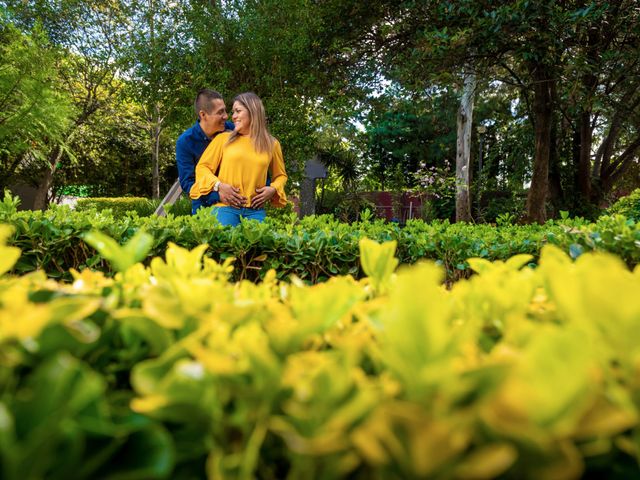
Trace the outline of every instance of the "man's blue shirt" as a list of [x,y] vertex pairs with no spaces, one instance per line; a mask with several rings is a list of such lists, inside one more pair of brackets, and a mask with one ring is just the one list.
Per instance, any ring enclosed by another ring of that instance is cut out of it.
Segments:
[[[198,121],[194,125],[181,134],[176,143],[176,159],[180,184],[183,191],[188,195],[191,188],[195,181],[195,168],[201,156],[211,141],[217,134],[210,138],[206,135],[200,126]],[[220,201],[218,192],[213,192],[192,201],[192,214],[195,213],[200,206],[210,206]],[[233,130],[234,124],[228,121],[225,124],[225,130]]]

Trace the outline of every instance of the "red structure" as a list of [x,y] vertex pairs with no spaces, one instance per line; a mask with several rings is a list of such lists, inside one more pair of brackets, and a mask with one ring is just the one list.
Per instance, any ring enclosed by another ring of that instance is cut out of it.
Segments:
[[[400,192],[391,192],[376,191],[359,193],[358,196],[370,202],[375,205],[374,215],[379,218],[382,218],[388,221],[396,221],[404,224],[408,219],[421,218],[423,203],[427,202],[428,194],[423,194]],[[298,196],[288,196],[288,200],[293,203],[293,209],[296,213],[300,214],[300,202]]]
[[403,223],[410,219],[416,218],[420,218],[422,206],[426,199],[426,194],[421,194],[405,192],[383,192],[378,191],[374,192],[366,192],[361,195],[374,204],[376,209],[375,213],[377,217],[386,219],[388,221],[397,221]]

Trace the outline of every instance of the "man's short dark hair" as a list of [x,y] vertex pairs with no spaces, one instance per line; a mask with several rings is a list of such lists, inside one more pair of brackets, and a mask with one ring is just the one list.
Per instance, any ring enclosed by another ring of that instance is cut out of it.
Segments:
[[194,110],[196,119],[199,119],[199,112],[204,111],[211,114],[213,100],[217,99],[224,100],[221,94],[213,90],[204,88],[198,91],[194,104]]

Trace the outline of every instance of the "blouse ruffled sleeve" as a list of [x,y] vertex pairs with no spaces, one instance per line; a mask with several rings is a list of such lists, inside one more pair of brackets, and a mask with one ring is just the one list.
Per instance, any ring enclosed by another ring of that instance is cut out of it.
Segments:
[[281,146],[278,140],[275,140],[273,150],[271,164],[271,187],[275,188],[276,192],[271,201],[272,206],[280,208],[286,206],[287,202],[286,194],[284,188],[288,178],[285,168]]

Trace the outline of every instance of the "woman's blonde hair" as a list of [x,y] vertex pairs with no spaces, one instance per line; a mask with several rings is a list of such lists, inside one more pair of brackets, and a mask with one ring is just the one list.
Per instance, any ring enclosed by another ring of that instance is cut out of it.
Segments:
[[[267,128],[266,116],[263,104],[259,97],[254,92],[246,92],[238,95],[234,98],[233,103],[238,102],[246,108],[249,114],[250,120],[250,138],[252,139],[255,150],[259,153],[271,153],[275,140],[270,134]],[[226,144],[231,143],[236,140],[239,135],[237,131],[233,130]]]

